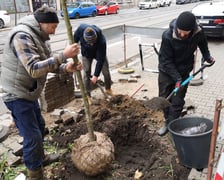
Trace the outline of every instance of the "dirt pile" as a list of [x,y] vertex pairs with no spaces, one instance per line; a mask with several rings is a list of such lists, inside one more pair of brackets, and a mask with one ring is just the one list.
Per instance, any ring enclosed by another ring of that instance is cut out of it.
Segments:
[[[57,166],[52,169],[54,177],[48,179],[81,180],[102,180],[106,179],[119,180],[133,180],[137,173],[140,172],[141,179],[149,180],[165,180],[163,179],[172,180],[170,179],[182,180],[187,179],[190,170],[179,164],[176,152],[169,140],[168,136],[162,138],[157,135],[156,131],[163,118],[162,113],[163,112],[152,110],[144,106],[145,102],[134,99],[124,95],[117,95],[109,100],[111,101],[99,100],[93,105],[91,105],[91,110],[94,128],[94,131],[104,132],[110,137],[115,147],[115,159],[107,171],[95,177],[88,177],[78,171],[74,166],[71,160],[71,153],[65,153],[61,159],[61,161]],[[73,143],[73,141],[81,135],[87,133],[87,129],[85,120],[84,109],[79,114],[79,122],[74,123],[64,126],[58,126],[61,127],[53,130],[57,132],[52,137],[52,142],[57,143],[59,148],[68,148],[68,145]],[[72,102],[69,106],[73,106]],[[75,104],[78,103],[74,101]]]

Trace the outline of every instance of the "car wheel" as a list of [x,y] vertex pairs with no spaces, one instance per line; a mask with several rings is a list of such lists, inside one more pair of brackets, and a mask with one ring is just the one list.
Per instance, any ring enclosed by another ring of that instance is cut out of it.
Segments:
[[79,19],[80,18],[80,14],[78,13],[76,13],[74,17],[75,19]]
[[1,18],[0,21],[0,29],[4,27],[4,22]]
[[119,13],[119,9],[117,9],[116,12],[117,15]]
[[104,15],[108,15],[108,11],[106,9]]
[[92,14],[92,17],[95,17],[97,14],[95,10]]

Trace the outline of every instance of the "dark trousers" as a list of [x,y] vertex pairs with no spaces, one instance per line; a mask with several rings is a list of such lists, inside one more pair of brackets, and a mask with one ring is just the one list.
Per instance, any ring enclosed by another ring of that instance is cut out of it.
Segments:
[[[82,57],[82,61],[84,73],[84,77],[83,77],[85,89],[86,89],[88,97],[89,96],[91,96],[91,87],[90,80],[92,69],[92,65],[93,59],[91,58],[87,58],[83,56]],[[109,65],[107,57],[105,57],[105,59],[102,69],[102,73],[104,77],[105,89],[111,89],[111,83],[112,85],[111,77],[109,69]]]
[[19,133],[23,138],[23,154],[25,166],[29,169],[34,170],[40,168],[42,164],[43,152],[43,142],[45,125],[45,121],[41,114],[41,111],[39,106],[38,101],[29,101],[22,99],[18,99],[13,101],[7,102],[5,102],[6,105],[11,112],[12,116],[19,131]]
[[[180,88],[179,91],[172,96],[169,101],[170,101],[171,105],[170,107],[164,109],[164,117],[166,120],[166,122],[167,124],[173,120],[180,117],[181,113],[183,109],[184,103],[185,105],[185,101],[184,99],[187,91],[188,85],[185,86]],[[171,77],[166,74],[162,72],[159,72],[158,82],[159,84],[159,96],[164,98],[168,97],[170,93],[174,90],[176,81],[175,83],[171,78]],[[186,76],[184,79],[187,78]]]

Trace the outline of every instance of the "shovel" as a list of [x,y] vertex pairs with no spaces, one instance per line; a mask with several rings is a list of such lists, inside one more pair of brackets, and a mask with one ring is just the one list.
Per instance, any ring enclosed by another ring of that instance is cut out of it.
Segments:
[[[101,81],[99,80],[97,80],[96,83],[96,85],[100,90],[104,96],[105,99],[108,100],[109,100],[109,97],[106,93],[101,85]],[[91,81],[92,75],[88,78],[90,78]]]
[[97,81],[96,84],[99,89],[100,89],[106,100],[109,100],[109,97],[104,90],[102,86],[101,86],[99,81]]
[[171,92],[167,98],[161,97],[155,97],[149,100],[145,103],[146,106],[151,109],[160,110],[168,107],[172,105],[171,104],[169,101],[172,96],[176,93],[178,92],[181,87],[182,87],[188,84],[196,75],[207,67],[208,67],[212,66],[215,62],[214,60],[212,63],[208,64],[203,64],[200,69],[195,72],[187,78],[187,79],[182,82],[179,89],[178,87],[177,87]]

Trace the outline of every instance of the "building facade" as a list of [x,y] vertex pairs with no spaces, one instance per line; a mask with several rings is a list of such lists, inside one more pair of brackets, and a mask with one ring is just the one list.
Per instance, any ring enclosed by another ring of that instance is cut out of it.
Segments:
[[[1,0],[0,7],[0,9],[5,10],[6,10],[10,13],[18,13],[33,12],[38,8],[45,4],[51,7],[53,7],[57,10],[61,10],[61,0]],[[66,2],[70,2],[72,0],[70,0]]]

